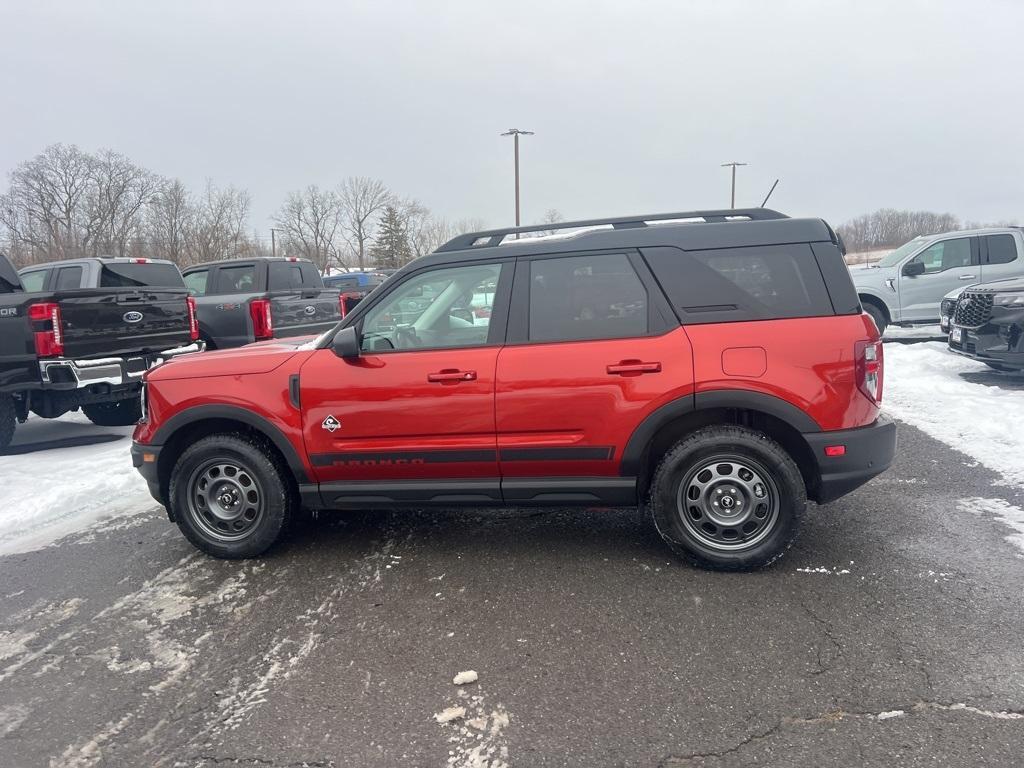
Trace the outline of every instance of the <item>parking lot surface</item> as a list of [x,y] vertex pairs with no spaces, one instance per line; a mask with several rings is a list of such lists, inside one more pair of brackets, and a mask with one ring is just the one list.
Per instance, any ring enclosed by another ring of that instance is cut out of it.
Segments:
[[[524,766],[913,765],[1017,765],[1024,750],[1023,555],[1006,524],[1024,504],[1018,491],[969,458],[904,424],[895,469],[831,507],[810,507],[802,538],[787,558],[767,571],[726,575],[693,570],[670,559],[648,520],[635,511],[479,511],[331,515],[301,522],[288,542],[257,562],[223,562],[200,556],[155,509],[91,526],[41,550],[0,557],[0,764],[8,766],[492,765]],[[59,465],[61,450],[39,452],[41,472]],[[464,717],[442,724],[434,716],[450,707],[464,707]],[[471,668],[480,681],[455,687],[452,676]]]

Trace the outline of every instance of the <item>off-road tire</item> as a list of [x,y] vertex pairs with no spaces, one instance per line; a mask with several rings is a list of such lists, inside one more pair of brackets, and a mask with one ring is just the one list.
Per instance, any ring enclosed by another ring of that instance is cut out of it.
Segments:
[[880,335],[884,334],[888,324],[884,311],[874,304],[870,302],[863,302],[863,310],[874,320]]
[[16,425],[16,412],[14,400],[10,395],[0,394],[0,451],[6,449],[12,441]]
[[[645,503],[662,538],[675,554],[692,565],[711,570],[736,571],[765,567],[780,559],[795,541],[806,504],[806,488],[799,469],[789,454],[776,442],[761,432],[734,425],[716,425],[702,428],[684,437],[665,453],[653,474]],[[716,492],[716,484],[748,504],[750,535],[742,528],[715,525],[716,518],[701,514],[706,495]],[[709,463],[715,467],[695,502],[686,494],[696,489]],[[700,537],[711,538],[701,524],[715,529],[722,540],[716,544],[709,544]],[[762,512],[761,498],[755,495],[758,490],[764,490],[765,507],[764,522],[753,516]],[[747,489],[741,474],[754,479],[754,485]],[[734,541],[723,538],[730,534],[737,535]]]
[[[186,538],[198,549],[217,558],[239,559],[259,556],[276,542],[292,516],[297,505],[288,478],[288,470],[266,442],[243,434],[230,433],[207,436],[188,447],[177,459],[169,482],[169,502],[175,521]],[[202,481],[218,466],[235,467],[236,473],[230,477],[222,473],[225,484],[243,492],[242,504],[246,503],[244,493],[254,492],[260,508],[252,521],[223,519],[224,508],[217,502],[201,496],[216,493],[209,484],[203,488]],[[244,531],[236,532],[232,527],[240,523],[246,526]],[[216,529],[223,524],[224,530]]]
[[134,397],[114,402],[86,404],[82,406],[83,413],[91,422],[99,426],[109,427],[130,426],[136,424],[142,417],[141,397]]

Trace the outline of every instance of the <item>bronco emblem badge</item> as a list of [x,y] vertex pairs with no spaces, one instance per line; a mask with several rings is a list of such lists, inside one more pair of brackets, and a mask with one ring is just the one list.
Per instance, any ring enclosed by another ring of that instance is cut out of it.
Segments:
[[340,423],[333,415],[329,415],[322,421],[322,428],[332,433],[341,427]]

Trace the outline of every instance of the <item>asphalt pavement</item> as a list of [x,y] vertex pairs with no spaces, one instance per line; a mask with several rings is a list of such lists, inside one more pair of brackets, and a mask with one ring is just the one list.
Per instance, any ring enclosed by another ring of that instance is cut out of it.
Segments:
[[[1024,753],[1024,559],[1008,528],[987,511],[1024,506],[1022,494],[964,456],[903,424],[897,462],[891,472],[831,506],[809,508],[802,536],[787,558],[769,570],[742,574],[710,574],[673,561],[646,517],[633,510],[459,511],[325,515],[298,523],[289,539],[257,562],[219,562],[196,553],[156,508],[81,532],[39,551],[0,558],[0,766],[766,766],[1018,766]],[[478,672],[479,681],[456,687],[451,679],[465,669]],[[460,706],[464,715],[440,724],[435,715]],[[44,460],[58,467],[60,451],[50,450]]]

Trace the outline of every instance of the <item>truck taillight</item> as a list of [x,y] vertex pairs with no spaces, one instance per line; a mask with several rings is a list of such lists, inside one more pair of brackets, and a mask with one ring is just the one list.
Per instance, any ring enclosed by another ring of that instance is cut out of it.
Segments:
[[61,356],[64,352],[63,335],[61,310],[59,304],[47,302],[33,304],[28,307],[28,316],[33,328],[35,348],[37,356],[42,357]]
[[186,297],[190,338],[193,342],[199,340],[199,327],[197,317],[195,298],[193,296]]
[[271,305],[269,299],[253,299],[250,303],[249,308],[252,321],[253,331],[255,340],[263,340],[273,338],[273,326],[271,312]]
[[884,370],[883,346],[881,341],[871,341],[869,342],[856,342],[855,349],[856,379],[859,388],[875,405],[880,405],[882,401]]

